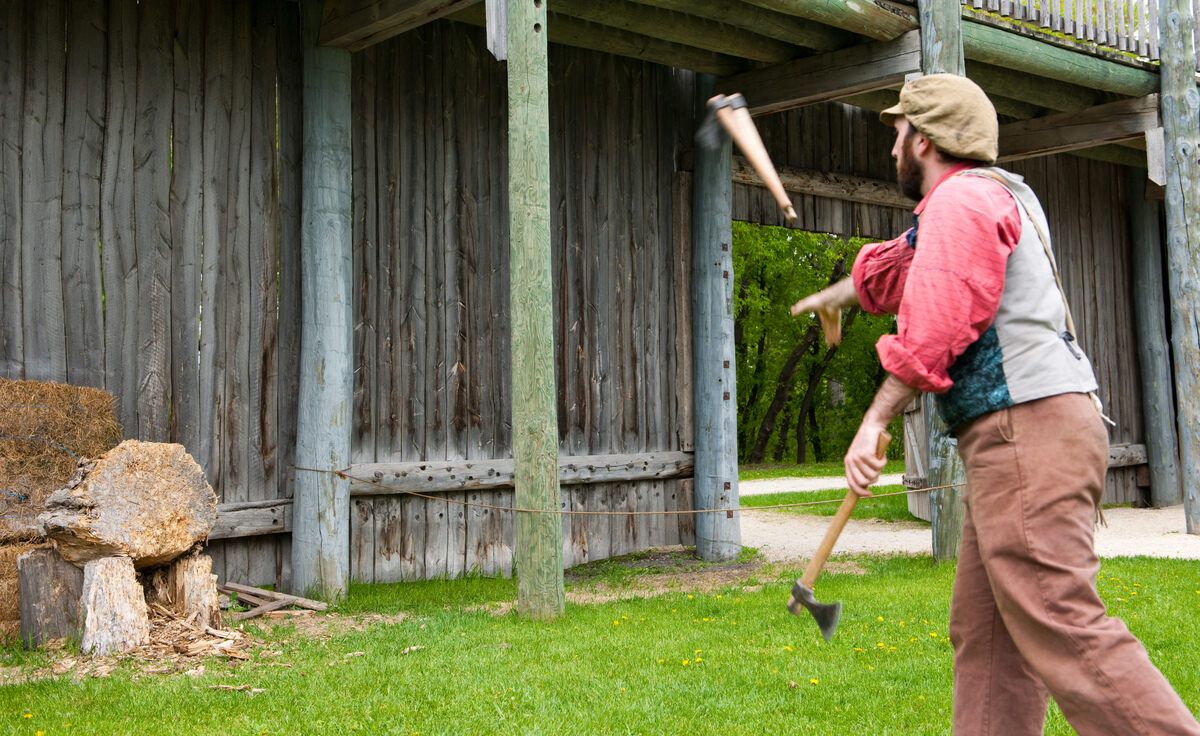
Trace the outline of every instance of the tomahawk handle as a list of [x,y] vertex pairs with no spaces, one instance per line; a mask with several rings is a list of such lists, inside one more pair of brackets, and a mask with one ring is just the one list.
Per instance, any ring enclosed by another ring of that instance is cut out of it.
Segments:
[[[802,583],[808,588],[812,588],[824,565],[858,502],[859,495],[851,488],[847,493],[826,532],[817,550],[808,565],[801,579]],[[877,447],[877,456],[882,459],[892,438],[888,432],[884,431],[879,436]]]

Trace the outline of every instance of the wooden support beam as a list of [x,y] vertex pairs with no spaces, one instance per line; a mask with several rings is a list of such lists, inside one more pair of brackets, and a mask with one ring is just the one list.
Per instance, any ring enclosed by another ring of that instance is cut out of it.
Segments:
[[324,8],[320,28],[320,44],[357,51],[458,11],[473,4],[479,0],[324,0]]
[[1153,72],[1056,46],[1031,38],[979,23],[963,22],[963,41],[966,58],[1023,73],[1052,79],[1082,87],[1106,91],[1133,97],[1140,97],[1158,91],[1158,77]]
[[693,15],[644,5],[626,0],[606,0],[600,3],[593,0],[553,0],[554,13],[645,36],[683,45],[767,63],[780,63],[797,57],[802,52],[796,46],[734,26],[697,17]]
[[826,51],[844,47],[855,43],[855,37],[852,33],[826,25],[741,3],[731,3],[726,0],[633,0],[641,4],[666,10],[672,10],[731,25],[796,46],[819,51]]
[[803,18],[878,40],[889,40],[894,39],[918,27],[917,16],[912,7],[887,0],[874,0],[870,2],[838,0],[744,0],[749,4],[772,11]]
[[[425,493],[470,490],[494,490],[514,487],[514,467],[511,458],[476,461],[374,463],[353,465],[346,471],[352,478],[350,486],[352,496],[387,495],[406,492]],[[658,452],[633,454],[560,457],[558,461],[558,481],[560,485],[570,485],[689,478],[693,472],[693,455],[688,452]]]
[[1158,95],[1151,95],[1100,105],[1083,111],[1060,113],[1003,125],[1000,129],[1000,161],[1014,160],[1094,147],[1099,145],[1132,139],[1143,139],[1146,131],[1156,129],[1159,124],[1159,108]]
[[1109,450],[1108,469],[1112,469],[1142,465],[1148,462],[1147,446],[1140,444],[1119,444],[1110,446]]
[[920,71],[920,38],[918,33],[912,32],[892,41],[872,43],[826,53],[733,76],[717,84],[716,91],[723,94],[741,92],[745,97],[753,115],[763,115],[847,96],[902,85],[906,75]]
[[1037,77],[988,64],[967,59],[966,74],[992,97],[1001,97],[1020,100],[1044,109],[1061,112],[1087,109],[1098,103],[1100,96],[1096,89],[1077,86],[1039,76]]
[[[957,0],[918,0],[921,30],[922,71],[927,74],[944,73],[963,75],[966,70],[962,39],[961,7]],[[965,468],[957,450],[957,444],[935,407],[933,396],[925,395],[924,400],[928,479],[931,486],[958,484],[965,481]],[[932,550],[935,561],[949,561],[957,558],[965,512],[962,488],[952,487],[929,492],[932,533]]]
[[1172,387],[1170,354],[1166,324],[1166,296],[1163,282],[1161,216],[1161,203],[1147,198],[1147,171],[1131,168],[1126,174],[1126,193],[1132,243],[1132,270],[1135,325],[1146,452],[1149,462],[1151,506],[1164,507],[1180,503],[1183,497],[1179,471],[1178,438],[1175,421],[1176,411]]
[[[295,464],[300,467],[335,468],[350,464],[353,382],[351,267],[351,64],[348,50],[317,46],[321,0],[304,0],[301,11],[304,28],[303,75],[303,175],[301,249],[302,289],[302,322]],[[349,483],[332,474],[297,471],[295,483],[292,546],[292,586],[295,591],[332,600],[345,596],[349,577]]]
[[1160,8],[1161,102],[1166,164],[1165,202],[1167,234],[1167,262],[1169,278],[1176,393],[1178,397],[1177,416],[1187,533],[1200,535],[1200,160],[1200,98],[1195,85],[1196,51],[1194,10],[1191,0],[1164,0]]
[[267,534],[287,533],[292,531],[292,501],[288,499],[274,499],[264,501],[224,504],[218,505],[216,522],[208,540],[228,539]]
[[[733,338],[732,181],[732,143],[726,138],[716,150],[697,144],[693,178],[692,311],[694,439],[695,445],[694,496],[696,508],[735,508],[738,504],[736,371]],[[712,513],[698,514],[695,521],[697,554],[704,560],[727,560],[735,558],[741,551],[740,514],[731,510],[728,515]],[[714,79],[700,74],[696,79],[696,102],[699,116],[707,114],[706,101],[714,91]]]
[[[825,197],[845,201],[911,210],[915,203],[902,195],[894,182],[850,175],[788,167],[781,167],[778,172],[785,189],[792,193]],[[749,162],[739,156],[735,156],[732,165],[732,179],[734,183],[761,187],[766,186]]]
[[[603,26],[552,12],[549,17],[549,39],[552,43],[598,51],[684,69],[720,75],[730,75],[744,70],[749,62],[731,56]],[[485,27],[484,6],[477,5],[454,14],[449,19],[480,27]]]
[[[510,270],[512,427],[516,507],[557,512],[559,505],[557,421],[556,417],[551,268],[548,44],[546,4],[543,0],[509,0],[507,21],[508,133],[508,174],[511,266]],[[518,578],[518,610],[522,615],[542,619],[557,617],[564,612],[563,533],[561,519],[553,513],[522,513],[517,515],[515,560]]]

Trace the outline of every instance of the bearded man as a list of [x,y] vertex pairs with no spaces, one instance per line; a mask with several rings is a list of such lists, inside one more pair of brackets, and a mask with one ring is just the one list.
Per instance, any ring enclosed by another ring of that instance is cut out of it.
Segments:
[[962,736],[1041,734],[1050,694],[1080,735],[1200,735],[1200,726],[1123,623],[1107,615],[1094,581],[1100,564],[1093,547],[1094,518],[1105,484],[1108,446],[1091,365],[1079,346],[1050,246],[1046,217],[1035,195],[1020,177],[996,167],[999,128],[994,108],[979,86],[964,77],[936,73],[906,83],[897,104],[880,115],[897,133],[892,151],[902,192],[916,201],[914,227],[893,241],[865,246],[858,255],[850,277],[793,305],[792,314],[858,305],[870,313],[897,313],[898,334],[881,337],[876,348],[887,376],[866,413],[844,460],[849,487],[867,497],[885,462],[874,453],[881,432],[920,391],[935,393],[937,409],[956,438],[967,473],[966,511],[950,616],[950,636],[954,646],[954,734]]

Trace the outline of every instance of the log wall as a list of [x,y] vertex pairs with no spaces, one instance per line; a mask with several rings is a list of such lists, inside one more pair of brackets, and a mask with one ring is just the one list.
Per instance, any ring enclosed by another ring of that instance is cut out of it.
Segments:
[[[355,400],[353,440],[355,463],[468,462],[512,457],[511,426],[505,72],[487,53],[483,32],[456,24],[435,23],[354,55],[355,154]],[[677,233],[679,216],[672,204],[675,141],[673,73],[665,67],[568,48],[550,48],[552,229],[558,432],[562,456],[629,454],[691,448],[685,408],[690,401],[689,367],[678,362],[675,337],[687,333],[687,271],[676,267],[690,243]],[[361,496],[353,499],[352,573],[356,579],[381,581],[511,570],[513,512],[461,506],[462,500],[511,508],[511,489],[440,493],[444,501],[407,496]],[[691,538],[691,520],[681,517],[593,517],[563,517],[566,565]],[[562,491],[562,508],[600,510],[669,508],[690,501],[688,480],[571,485]]]
[[[1122,167],[1063,154],[1014,162],[1007,167],[1024,176],[1040,198],[1049,220],[1052,238],[1079,335],[1078,339],[1094,364],[1107,414],[1118,424],[1109,432],[1111,445],[1141,445],[1145,443],[1133,315],[1132,282],[1132,240],[1124,202],[1127,197]],[[776,165],[856,175],[872,179],[894,181],[895,173],[890,151],[894,135],[872,112],[830,102],[757,119],[767,146]],[[911,213],[904,209],[846,202],[820,197],[793,195],[799,219],[793,227],[854,237],[893,238],[911,226]],[[764,188],[738,184],[734,191],[734,219],[773,225],[785,225],[774,201]],[[1141,502],[1136,465],[1110,468],[1104,502],[1111,503]],[[910,474],[923,477],[922,468],[910,464]]]
[[[242,2],[195,0],[48,0],[0,3],[0,315],[0,375],[101,387],[114,393],[126,437],[182,443],[200,462],[221,502],[254,502],[290,496],[298,338],[299,272],[300,44],[298,6],[285,0]],[[286,538],[276,535],[214,546],[215,571],[229,579],[277,583],[286,573]]]

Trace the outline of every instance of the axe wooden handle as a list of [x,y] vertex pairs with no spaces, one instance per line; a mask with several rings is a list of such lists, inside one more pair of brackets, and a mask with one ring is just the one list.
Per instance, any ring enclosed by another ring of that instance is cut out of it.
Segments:
[[747,109],[743,107],[737,108],[722,107],[716,111],[717,118],[736,143],[771,193],[787,219],[793,222],[797,217],[792,202],[784,187]]
[[[812,588],[834,546],[858,502],[860,496],[851,488],[843,500],[818,548],[804,572],[801,581],[808,588]],[[893,438],[886,430],[880,434],[877,447],[877,456],[881,458],[885,457],[887,448]]]

